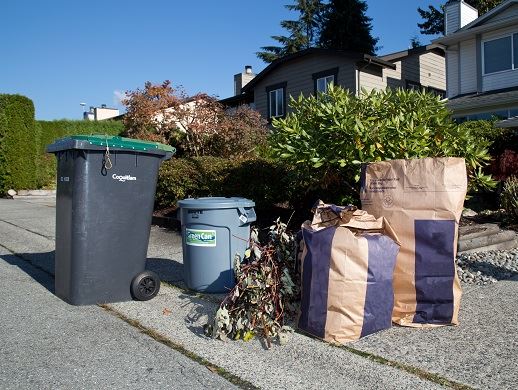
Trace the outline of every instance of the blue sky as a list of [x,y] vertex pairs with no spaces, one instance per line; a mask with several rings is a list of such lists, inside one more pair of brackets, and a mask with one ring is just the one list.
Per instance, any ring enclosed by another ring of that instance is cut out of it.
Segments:
[[[266,66],[254,55],[261,47],[274,43],[269,36],[283,34],[279,21],[297,17],[284,8],[292,0],[264,0],[260,1],[226,0],[222,1],[206,0],[183,1],[177,0],[93,0],[85,1],[63,0],[6,0],[0,4],[0,93],[18,93],[29,97],[34,101],[37,119],[80,119],[82,115],[81,101],[93,106],[106,105],[121,108],[117,98],[125,91],[141,88],[145,81],[160,82],[169,78],[175,85],[182,85],[188,94],[203,92],[223,98],[233,95],[233,75],[240,72],[246,65],[252,65],[256,74]],[[381,54],[402,50],[408,47],[411,36],[419,35],[417,6],[425,7],[430,4],[437,6],[444,2],[439,0],[368,0],[368,14],[373,20],[373,35],[380,38]],[[430,42],[430,36],[421,36],[422,44]]]

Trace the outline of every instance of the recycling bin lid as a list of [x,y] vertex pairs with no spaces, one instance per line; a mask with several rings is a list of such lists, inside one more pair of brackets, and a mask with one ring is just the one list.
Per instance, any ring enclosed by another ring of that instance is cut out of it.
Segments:
[[255,207],[255,202],[246,198],[238,197],[202,197],[200,198],[189,198],[179,201],[178,204],[180,208],[195,209],[224,209],[246,207]]
[[97,135],[71,135],[71,136],[57,140],[53,143],[47,146],[47,152],[52,153],[73,149],[88,150],[106,150],[107,146],[115,150],[128,150],[150,154],[167,155],[171,156],[177,151],[174,147],[156,142],[145,141],[117,136]]

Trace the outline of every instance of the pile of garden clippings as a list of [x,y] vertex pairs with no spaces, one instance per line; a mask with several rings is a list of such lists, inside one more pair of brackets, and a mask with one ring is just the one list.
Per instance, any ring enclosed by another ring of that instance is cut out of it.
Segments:
[[269,349],[273,340],[277,339],[281,345],[286,341],[287,335],[294,330],[290,327],[285,325],[287,319],[295,315],[297,310],[296,303],[299,297],[298,280],[296,265],[297,247],[294,235],[286,230],[287,225],[278,220],[269,228],[268,243],[262,247],[259,242],[257,228],[252,228],[249,248],[245,253],[244,260],[237,256],[235,262],[236,285],[227,295],[216,312],[214,320],[205,326],[205,331],[207,335],[224,340],[229,339],[240,339],[247,341],[256,336],[263,336]]

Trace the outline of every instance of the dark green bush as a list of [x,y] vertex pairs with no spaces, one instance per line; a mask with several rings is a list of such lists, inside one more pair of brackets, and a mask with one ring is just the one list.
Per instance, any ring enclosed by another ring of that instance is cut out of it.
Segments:
[[491,162],[489,166],[484,168],[484,172],[491,174],[494,179],[503,181],[507,178],[516,173],[518,168],[518,130],[510,128],[499,128],[495,126],[496,121],[488,121],[480,120],[478,121],[471,121],[463,122],[460,126],[464,129],[470,132],[475,139],[481,139],[491,144],[488,149],[491,156]]
[[286,185],[287,169],[264,159],[233,160],[216,157],[204,156],[191,158],[175,158],[163,164],[160,170],[156,198],[157,207],[162,208],[175,205],[178,200],[189,197],[216,196],[240,196],[255,200],[257,207],[269,207],[274,204],[289,200],[289,189]]
[[156,208],[167,208],[175,205],[178,200],[189,197],[216,196],[239,196],[251,199],[255,202],[258,209],[270,209],[277,205],[303,211],[309,210],[314,202],[320,198],[338,203],[344,201],[343,197],[340,177],[336,177],[326,183],[310,181],[303,172],[285,164],[264,158],[254,158],[243,160],[233,160],[207,156],[191,158],[175,158],[162,164],[157,185]]
[[200,157],[198,158],[174,158],[162,164],[159,173],[156,195],[156,205],[160,208],[174,206],[178,200],[189,197],[197,197],[219,195],[223,195],[219,190],[222,186],[228,167],[232,162],[229,160],[213,157]]
[[9,188],[20,189],[35,188],[37,185],[37,163],[36,159],[38,134],[34,119],[34,106],[32,101],[26,97],[19,95],[14,95],[0,94],[0,194],[5,193]]
[[87,134],[95,134],[118,135],[123,131],[123,126],[122,122],[116,121],[94,121],[72,120],[57,120],[53,121],[36,121],[36,126],[40,127],[37,150],[38,167],[37,178],[37,185],[40,187],[52,186],[55,180],[56,170],[56,164],[54,155],[45,152],[46,146],[52,143],[56,140],[70,135]]
[[518,130],[511,128],[502,128],[496,127],[496,121],[479,120],[477,121],[469,121],[463,122],[460,126],[461,128],[469,131],[475,139],[481,139],[490,142],[489,151],[492,156],[495,156],[501,153],[506,149],[518,151]]

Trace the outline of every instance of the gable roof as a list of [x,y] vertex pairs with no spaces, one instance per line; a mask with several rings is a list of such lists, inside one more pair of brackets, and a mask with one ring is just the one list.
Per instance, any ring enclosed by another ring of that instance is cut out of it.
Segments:
[[433,52],[444,57],[445,53],[444,49],[439,45],[431,44],[429,45],[425,45],[414,48],[379,56],[379,58],[390,62],[399,60],[405,57],[422,54],[429,52]]
[[318,48],[309,48],[280,58],[272,62],[247,84],[242,88],[242,92],[245,93],[249,91],[269,74],[276,69],[284,64],[296,59],[311,55],[320,54],[336,54],[351,59],[385,68],[396,69],[395,65],[378,57],[358,52]]
[[463,27],[461,30],[466,30],[479,25],[483,23],[492,17],[502,12],[509,7],[514,4],[518,4],[518,0],[506,0],[500,4],[484,14],[480,16],[476,19]]
[[485,23],[493,17],[503,12],[512,5],[518,4],[518,0],[505,0],[504,2],[479,17],[461,28],[457,31],[451,34],[439,38],[432,41],[435,44],[442,44],[447,45],[456,43],[461,40],[467,39],[476,34],[504,27],[515,24],[518,20],[518,16],[511,17],[492,22]]

